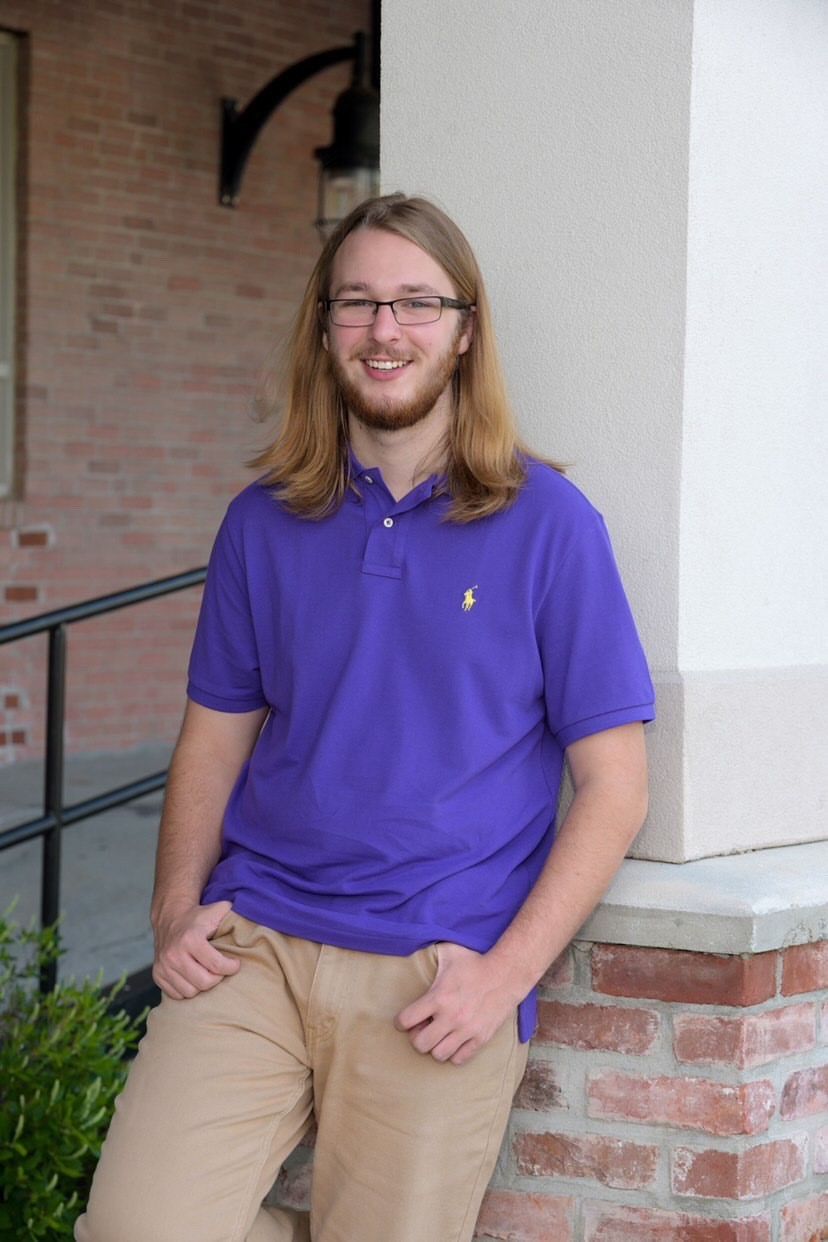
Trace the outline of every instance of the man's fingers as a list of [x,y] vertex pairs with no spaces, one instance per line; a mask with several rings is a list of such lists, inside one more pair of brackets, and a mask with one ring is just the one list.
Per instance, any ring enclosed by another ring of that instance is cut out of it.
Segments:
[[431,1055],[437,1062],[451,1062],[456,1065],[462,1065],[471,1058],[480,1047],[480,1041],[456,1029],[447,1029],[436,1021],[421,1024],[420,1029],[408,1031],[411,1042],[416,1051],[424,1055]]
[[152,977],[164,993],[173,999],[186,999],[214,987],[224,978],[237,972],[240,967],[240,959],[222,951],[212,943],[225,917],[233,909],[230,901],[221,901],[205,906],[196,906],[159,918],[155,928],[156,956]]
[[450,1061],[456,1065],[465,1064],[487,1043],[513,1010],[515,1002],[497,970],[493,971],[485,955],[445,941],[438,946],[438,970],[429,990],[398,1013],[395,1022],[397,1029],[407,1034],[413,1048],[422,1055],[430,1054],[438,1062]]
[[411,1032],[426,1025],[433,1019],[433,1004],[430,999],[430,993],[426,994],[407,1006],[397,1014],[394,1020],[394,1024],[398,1030]]
[[240,965],[239,960],[214,950],[206,941],[202,941],[193,952],[183,951],[181,947],[161,955],[152,974],[158,986],[174,999],[188,998],[200,992],[213,988],[224,978],[237,972]]
[[192,960],[181,968],[176,968],[167,963],[159,962],[153,970],[153,978],[159,988],[173,999],[188,999],[200,992],[209,990],[217,985],[226,975],[208,971]]
[[457,1066],[461,1066],[467,1063],[476,1053],[480,1047],[479,1043],[473,1040],[466,1040],[450,1058],[451,1063]]
[[423,1031],[427,1030],[433,1024],[433,1019],[428,1018],[412,1027],[408,1028],[407,1027],[409,1036],[413,1038],[416,1035]]
[[201,913],[202,917],[206,915],[207,919],[205,929],[208,939],[214,937],[226,915],[232,910],[232,903],[228,900],[222,900],[201,908]]
[[207,941],[202,941],[191,952],[192,958],[201,966],[209,972],[224,976],[234,973],[238,970],[240,964],[239,959],[223,953],[216,949]]
[[429,1053],[445,1034],[437,1029],[436,1024],[431,1018],[408,1029],[409,1039],[416,1051],[423,1053]]
[[[176,943],[168,948],[167,955],[173,968],[180,970],[189,976],[188,964],[191,960],[208,972],[223,976],[234,973],[239,967],[239,959],[221,951],[213,945],[203,926],[194,925],[185,932]],[[221,923],[222,914],[215,920],[215,928]]]

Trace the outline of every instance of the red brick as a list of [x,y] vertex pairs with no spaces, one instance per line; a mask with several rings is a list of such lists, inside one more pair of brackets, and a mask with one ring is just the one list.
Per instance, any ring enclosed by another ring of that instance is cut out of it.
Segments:
[[813,1004],[801,1004],[757,1014],[729,1017],[692,1014],[677,1015],[674,1021],[674,1052],[678,1061],[696,1064],[728,1065],[740,1068],[750,1068],[814,1047],[816,1040],[816,1010]]
[[[117,335],[119,331],[118,324],[109,320],[103,319],[98,316],[92,316],[90,319],[90,326],[94,332],[104,334]],[[84,343],[78,338],[76,338],[77,345],[82,347]],[[91,341],[87,344],[91,346],[96,346],[97,342]]]
[[0,746],[25,746],[28,740],[28,733],[24,730],[0,730]]
[[39,590],[36,585],[26,584],[16,584],[5,587],[3,594],[6,601],[12,603],[35,602],[39,597]]
[[611,995],[663,1000],[683,1003],[710,1004],[748,1007],[770,999],[776,991],[776,954],[771,952],[744,956],[726,956],[696,953],[688,951],[607,945],[596,945],[592,953],[593,990]]
[[574,951],[571,946],[550,965],[540,981],[540,989],[552,989],[570,985],[574,980]]
[[[610,1204],[588,1203],[584,1210],[584,1242],[695,1242],[771,1242],[771,1220],[765,1215],[735,1220],[713,1219],[696,1214]],[[545,1242],[553,1242],[551,1237]]]
[[111,513],[102,513],[98,515],[96,524],[101,527],[114,527],[123,528],[132,525],[132,515],[127,512],[113,512]]
[[567,1107],[557,1076],[557,1068],[552,1062],[534,1056],[529,1059],[524,1076],[514,1100],[514,1107],[527,1110],[542,1111]]
[[653,1011],[593,1004],[573,1004],[542,1000],[539,1004],[539,1018],[535,1041],[588,1050],[606,1050],[635,1055],[641,1055],[651,1050],[657,1038],[659,1030],[659,1017]]
[[793,946],[783,952],[782,992],[785,996],[820,990],[828,988],[828,939],[808,944]]
[[790,1139],[778,1140],[733,1151],[679,1147],[674,1150],[672,1166],[672,1187],[675,1194],[695,1197],[740,1200],[763,1197],[774,1193],[803,1179],[807,1172],[807,1140],[804,1135]]
[[823,1174],[828,1173],[828,1126],[817,1132],[814,1138],[814,1172]]
[[661,1076],[651,1078],[608,1071],[591,1074],[588,1084],[588,1112],[593,1118],[623,1120],[699,1130],[720,1136],[764,1133],[777,1104],[772,1082],[764,1081],[733,1085],[698,1078]]
[[202,281],[198,277],[182,275],[172,275],[167,282],[168,289],[175,291],[185,290],[190,291],[200,290],[202,287]]
[[571,1198],[492,1188],[485,1195],[477,1225],[476,1240],[486,1242],[490,1239],[500,1242],[576,1242],[571,1221],[573,1202]]
[[780,1231],[779,1242],[828,1242],[828,1192],[812,1197],[785,1204],[780,1213]]
[[92,297],[122,299],[126,296],[126,292],[123,286],[114,284],[93,284],[89,285],[89,292]]
[[16,533],[16,542],[18,547],[23,548],[32,548],[48,546],[50,541],[50,532],[46,529],[41,528],[39,529],[32,529],[18,530]]
[[517,1134],[513,1143],[517,1172],[523,1176],[586,1178],[617,1189],[642,1189],[652,1185],[656,1176],[660,1151],[658,1146],[639,1144],[604,1135],[546,1133]]
[[[158,117],[154,114],[128,111],[126,117],[127,122],[139,126],[158,127]],[[196,7],[192,15],[201,17],[202,15],[200,8]],[[151,50],[147,48],[148,55],[151,55]]]
[[9,711],[18,709],[21,705],[20,695],[16,693],[12,692],[3,694],[3,709]]
[[780,1110],[781,1115],[785,1120],[789,1120],[821,1113],[828,1113],[828,1064],[800,1070],[790,1075],[786,1081],[783,1089]]

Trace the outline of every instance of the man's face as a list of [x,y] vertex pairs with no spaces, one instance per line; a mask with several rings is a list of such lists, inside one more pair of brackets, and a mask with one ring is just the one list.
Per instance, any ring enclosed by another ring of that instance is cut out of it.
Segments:
[[[469,348],[472,330],[472,316],[446,307],[438,321],[423,325],[399,325],[389,306],[382,306],[370,327],[344,327],[328,322],[322,339],[349,413],[371,429],[394,430],[415,425],[435,410],[448,419],[451,412],[451,383],[459,355]],[[420,293],[457,298],[457,292],[443,268],[413,242],[384,230],[361,228],[349,234],[336,254],[332,267],[329,294],[331,298],[362,297],[380,302]]]

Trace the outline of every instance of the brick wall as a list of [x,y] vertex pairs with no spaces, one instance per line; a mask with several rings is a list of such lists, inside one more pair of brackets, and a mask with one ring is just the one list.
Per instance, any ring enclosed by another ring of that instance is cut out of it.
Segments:
[[[249,0],[242,6],[226,0],[72,0],[0,0],[0,28],[21,33],[21,158],[18,335],[17,495],[0,505],[0,623],[203,564],[226,501],[248,480],[243,463],[267,434],[251,418],[253,396],[301,294],[319,247],[315,232],[317,166],[312,150],[331,141],[330,107],[350,75],[347,65],[326,71],[295,91],[264,128],[249,161],[237,211],[217,206],[220,98],[229,94],[244,104],[273,74],[312,52],[349,43],[354,30],[369,28],[368,0]],[[71,629],[67,745],[78,751],[174,736],[183,704],[184,667],[198,599],[192,592]],[[44,641],[32,639],[0,650],[0,762],[39,753],[43,734]]]
[[828,1231],[828,941],[754,955],[722,956],[660,949],[577,943],[544,979],[538,1030],[500,1161],[479,1222],[479,1242],[676,1242],[825,1242]]

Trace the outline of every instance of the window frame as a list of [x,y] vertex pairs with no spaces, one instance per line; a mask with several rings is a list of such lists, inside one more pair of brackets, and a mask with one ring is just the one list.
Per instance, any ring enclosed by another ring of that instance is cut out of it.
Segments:
[[16,285],[16,177],[18,146],[18,45],[14,35],[0,30],[0,499],[11,497],[14,489],[15,425],[15,349]]

